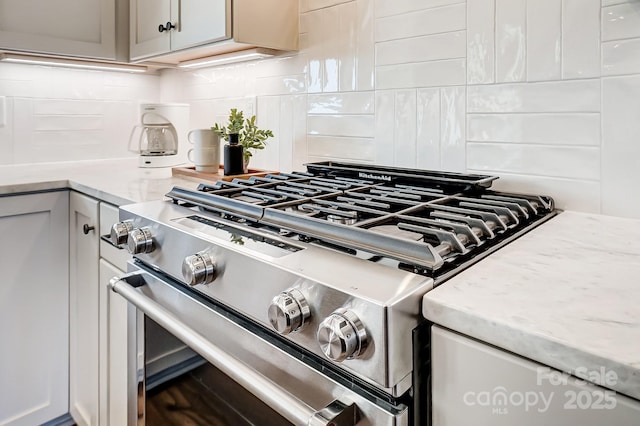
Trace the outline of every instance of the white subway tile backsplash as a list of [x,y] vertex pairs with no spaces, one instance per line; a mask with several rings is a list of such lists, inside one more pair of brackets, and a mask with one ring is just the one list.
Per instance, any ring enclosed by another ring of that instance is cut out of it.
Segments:
[[308,132],[309,135],[319,135],[341,137],[339,136],[352,137],[373,138],[375,134],[374,125],[374,115],[309,115],[307,120]]
[[375,41],[378,42],[447,32],[464,30],[466,25],[466,5],[462,3],[431,9],[422,10],[404,14],[376,19],[375,36]]
[[[256,104],[258,112],[257,117],[257,124],[260,128],[272,130],[275,138],[267,140],[268,148],[254,152],[250,162],[250,167],[265,169],[274,168],[280,171],[280,158],[281,154],[280,149],[281,128],[282,102],[283,97],[279,96],[259,96],[256,100]],[[287,144],[285,135],[285,144]]]
[[556,113],[554,114],[469,114],[467,118],[467,140],[481,142],[506,142],[539,144],[600,146],[600,114],[596,113],[572,114]]
[[375,96],[373,91],[369,92],[355,92],[324,94],[318,94],[308,95],[308,105],[307,112],[310,114],[373,114],[375,107]]
[[436,87],[464,84],[466,78],[465,63],[465,59],[452,59],[450,60],[434,61],[417,63],[382,66],[376,67],[376,88],[380,90],[396,88],[396,89],[405,88]]
[[274,138],[270,138],[266,141],[267,145],[266,149],[252,152],[250,167],[273,170],[288,170],[292,169],[293,144],[300,113],[294,113],[294,106],[299,107],[304,103],[297,102],[298,98],[304,99],[305,95],[295,95],[291,96],[266,96],[216,100],[208,103],[204,102],[191,105],[191,128],[204,128],[212,126],[212,119],[215,115],[215,122],[226,124],[230,108],[242,109],[246,118],[256,113],[258,127],[271,130],[274,134]]
[[640,198],[638,194],[638,182],[640,182],[640,143],[638,143],[640,132],[640,75],[603,78],[603,111],[602,124],[603,132],[602,155],[602,213],[630,217],[640,218]]
[[441,123],[440,127],[441,131],[441,169],[459,172],[466,171],[466,142],[465,119],[465,86],[460,87],[441,88]]
[[325,34],[323,24],[323,11],[315,11],[307,13],[307,20],[308,32],[306,38],[306,45],[302,51],[308,61],[307,70],[307,92],[314,93],[322,92],[322,88],[324,76],[323,45]]
[[382,17],[403,14],[416,11],[450,5],[460,3],[464,3],[465,0],[396,0],[392,1],[386,0],[376,0],[376,5],[375,3],[377,17]]
[[518,84],[484,85],[468,86],[467,93],[467,112],[472,113],[491,112],[495,113],[534,112],[600,112],[600,79],[594,79],[556,82],[549,82]]
[[307,63],[305,56],[297,54],[284,54],[284,55],[252,62],[246,64],[246,67],[252,70],[256,78],[304,74]]
[[526,9],[527,18],[526,23],[526,57],[527,81],[536,81],[559,80],[562,73],[561,53],[562,41],[562,10],[563,0],[536,0],[535,2],[527,2]]
[[315,157],[322,158],[318,161],[325,161],[328,159],[337,159],[373,162],[375,158],[375,141],[371,138],[341,137],[313,136],[308,136],[308,153],[310,157]]
[[394,150],[394,166],[416,168],[416,138],[417,128],[416,124],[417,112],[417,101],[415,88],[407,90],[398,90],[395,95]]
[[455,58],[464,58],[466,50],[466,35],[465,31],[452,32],[406,39],[388,41],[376,44],[376,62],[377,66],[408,63],[412,63]]
[[307,104],[307,95],[296,95],[292,96],[288,96],[287,100],[291,103],[293,114],[291,122],[283,123],[282,126],[288,125],[292,126],[292,164],[291,169],[284,168],[281,170],[304,170],[303,164],[308,162],[307,141],[306,133],[307,125],[307,114],[306,110]]
[[375,95],[375,163],[382,165],[394,165],[395,109],[395,90],[376,90]]
[[356,60],[355,64],[356,82],[356,89],[361,91],[374,90],[375,49],[374,36],[374,21],[375,17],[374,8],[374,0],[356,0],[357,8],[357,18],[358,20],[356,25],[357,33]]
[[602,74],[606,76],[630,74],[640,74],[640,37],[635,39],[611,41],[602,43]]
[[635,0],[629,2],[602,8],[602,41],[607,41],[631,38],[640,37],[640,4]]
[[596,147],[550,146],[519,144],[493,143],[482,143],[468,142],[467,147],[467,168],[477,170],[491,171],[552,177],[588,180],[597,181],[600,177],[600,149]]
[[281,95],[302,93],[306,93],[306,77],[303,73],[298,75],[277,76],[267,77],[261,77],[256,79],[256,90],[255,92],[257,96],[274,95]]
[[467,84],[472,84],[495,83],[495,0],[467,0]]
[[517,82],[526,80],[526,18],[527,4],[526,0],[496,0],[496,82]]
[[417,116],[416,125],[417,129],[416,138],[416,167],[426,169],[441,169],[440,152],[440,128],[441,124],[440,120],[441,112],[440,89],[417,89]]
[[63,131],[102,130],[104,127],[104,121],[102,115],[35,115],[34,120],[34,129],[36,132],[57,131]]
[[[509,192],[547,195],[553,198],[558,208],[565,210],[574,210],[595,213],[600,213],[600,183],[593,181],[569,179],[543,176],[533,176],[512,174],[504,172],[494,173],[499,176],[499,179],[493,182],[492,189]],[[490,170],[480,170],[468,169],[470,173],[485,173],[493,174]]]
[[357,90],[357,78],[355,72],[355,65],[357,61],[358,34],[358,11],[356,2],[352,1],[334,9],[337,9],[340,23],[339,32],[338,52],[339,81],[338,90],[342,92]]
[[563,22],[562,33],[562,79],[600,77],[600,35],[601,9],[599,0],[563,0],[562,18]]
[[[113,125],[107,124],[104,129],[105,141],[102,147],[102,155],[106,158],[120,158],[132,155],[129,149],[129,138],[134,125],[138,124],[139,120],[139,106],[137,101],[104,101],[104,123],[118,123],[118,125]],[[208,124],[208,128],[213,124]],[[207,123],[211,123],[210,119]]]
[[340,7],[332,7],[319,12],[323,15],[322,23],[324,34],[324,38],[322,42],[322,61],[324,65],[324,72],[322,84],[322,92],[337,92],[339,89],[340,61],[346,53],[346,49],[340,36]]
[[10,80],[6,79],[0,79],[0,92],[3,96],[12,97],[33,97],[34,91],[32,82],[27,80],[18,80],[14,79]]
[[6,165],[15,163],[13,152],[14,146],[13,142],[14,112],[13,104],[14,100],[12,97],[6,97],[5,102],[5,114],[6,122],[4,126],[0,127],[0,165]]
[[303,53],[307,59],[307,65],[308,93],[331,92],[361,90],[372,90],[374,61],[372,0],[354,0],[337,6],[324,8],[307,14],[305,19],[308,32],[306,38]]
[[102,114],[104,111],[104,101],[76,100],[52,99],[38,99],[38,101],[34,103],[34,113],[37,115],[42,115],[46,114],[53,115],[66,115],[70,114],[81,115],[89,115]]
[[[277,135],[274,133],[273,145],[277,144],[278,152],[279,156],[278,161],[278,170],[293,170],[294,127],[293,123],[295,119],[296,115],[294,108],[296,106],[292,96],[281,96],[279,119],[279,130]],[[272,149],[272,140],[267,140],[268,147]]]

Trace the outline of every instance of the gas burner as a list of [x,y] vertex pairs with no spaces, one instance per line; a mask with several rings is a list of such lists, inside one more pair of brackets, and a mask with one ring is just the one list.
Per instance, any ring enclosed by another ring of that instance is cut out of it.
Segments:
[[553,215],[553,201],[547,197],[495,192],[487,189],[495,178],[487,176],[356,166],[321,163],[307,166],[310,173],[295,173],[221,182],[211,185],[201,184],[198,192],[175,188],[167,195],[177,203],[196,206],[215,213],[249,221],[253,226],[286,238],[317,244],[349,253],[367,253],[368,260],[389,262],[434,276],[448,272],[478,256],[483,256],[521,232]]
[[354,225],[357,221],[358,216],[357,212],[353,211],[351,212],[329,213],[326,217],[327,221],[334,223],[345,225]]

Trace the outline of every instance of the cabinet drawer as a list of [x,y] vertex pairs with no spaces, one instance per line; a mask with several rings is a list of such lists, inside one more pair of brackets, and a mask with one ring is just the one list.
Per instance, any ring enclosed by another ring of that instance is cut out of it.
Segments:
[[[126,249],[116,247],[110,243],[101,238],[100,243],[100,257],[105,259],[115,266],[125,271],[127,267],[126,264],[131,257]],[[118,207],[104,202],[100,202],[100,236],[110,235],[112,225],[119,221]]]

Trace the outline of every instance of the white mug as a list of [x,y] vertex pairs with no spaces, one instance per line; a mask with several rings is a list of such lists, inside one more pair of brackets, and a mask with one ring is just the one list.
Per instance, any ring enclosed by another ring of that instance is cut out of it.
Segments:
[[219,168],[220,160],[220,143],[218,135],[212,129],[194,129],[189,132],[187,136],[188,141],[193,144],[193,148],[189,149],[187,153],[188,160],[195,165],[196,171],[211,173],[217,173]]
[[213,130],[209,129],[194,129],[189,132],[187,136],[188,141],[193,144],[195,148],[202,147],[220,147],[219,137]]
[[215,147],[208,147],[192,148],[188,150],[187,155],[188,159],[195,165],[195,170],[208,173],[217,173],[219,169],[220,159],[220,154],[219,149],[216,145]]

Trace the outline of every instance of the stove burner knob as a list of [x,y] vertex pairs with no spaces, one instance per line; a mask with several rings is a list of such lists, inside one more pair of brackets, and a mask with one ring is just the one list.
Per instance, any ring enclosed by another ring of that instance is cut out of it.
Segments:
[[185,258],[182,265],[182,274],[187,284],[194,286],[200,284],[207,284],[213,281],[216,275],[216,267],[215,263],[211,257],[205,250]]
[[134,229],[129,232],[127,242],[128,248],[131,254],[149,253],[154,250],[153,237],[151,231],[148,227],[143,227]]
[[341,362],[347,359],[357,358],[364,353],[368,344],[368,336],[363,324],[357,316],[352,312],[346,309],[339,309],[335,311],[320,324],[317,333],[317,339],[323,353],[330,359],[337,362]]
[[298,289],[290,289],[273,298],[268,310],[268,315],[270,323],[277,332],[283,335],[302,329],[310,316],[310,308],[303,294]]
[[119,222],[113,225],[111,229],[110,238],[113,245],[119,246],[124,245],[127,241],[128,233],[133,229],[133,225],[131,221],[127,220],[125,221]]

